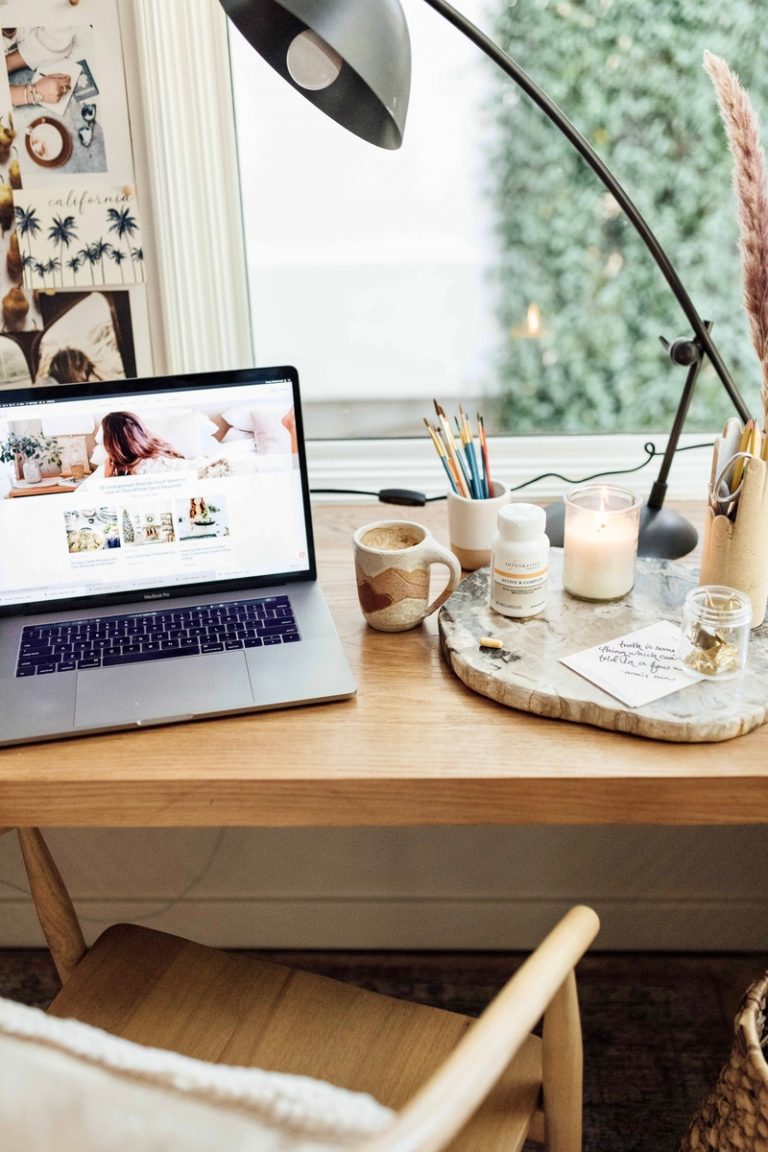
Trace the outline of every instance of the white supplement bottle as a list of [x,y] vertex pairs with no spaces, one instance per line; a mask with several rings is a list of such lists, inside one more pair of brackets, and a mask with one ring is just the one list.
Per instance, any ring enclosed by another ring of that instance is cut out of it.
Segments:
[[545,608],[550,542],[545,532],[546,520],[544,509],[536,505],[524,503],[510,503],[500,509],[497,520],[497,531],[492,542],[490,592],[490,606],[495,611],[510,618],[527,618],[539,613]]

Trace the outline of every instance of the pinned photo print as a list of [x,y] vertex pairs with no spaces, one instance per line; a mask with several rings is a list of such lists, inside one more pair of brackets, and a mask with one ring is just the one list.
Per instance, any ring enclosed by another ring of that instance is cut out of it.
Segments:
[[22,179],[35,173],[50,171],[52,175],[98,173],[107,172],[106,146],[99,118],[99,70],[92,25],[50,24],[2,30],[12,109],[21,146],[19,150]]
[[27,288],[48,289],[105,286],[128,286],[145,282],[144,255],[138,211],[134,188],[122,187],[84,190],[76,188],[17,191],[13,199],[24,284]]
[[92,380],[117,380],[136,375],[135,358],[130,320],[130,309],[127,293],[90,292],[86,294],[66,293],[40,296],[40,304],[46,327],[39,339],[35,383],[73,383]]
[[2,332],[0,336],[0,389],[35,384],[63,384],[102,380],[120,380],[137,376],[131,309],[129,292],[28,292],[19,287],[2,297]]

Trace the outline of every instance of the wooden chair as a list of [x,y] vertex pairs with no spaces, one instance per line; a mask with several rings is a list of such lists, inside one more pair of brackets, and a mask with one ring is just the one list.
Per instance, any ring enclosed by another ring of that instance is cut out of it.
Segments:
[[[34,904],[63,985],[48,1014],[77,1020],[141,1045],[167,1049],[215,1064],[254,1067],[316,1078],[352,1091],[367,1093],[397,1113],[385,1130],[354,1145],[354,1152],[429,1152],[448,1147],[455,1152],[514,1152],[527,1138],[543,1143],[553,1152],[579,1152],[581,1145],[582,1053],[574,968],[598,932],[598,916],[585,906],[571,909],[478,1019],[378,995],[340,982],[233,952],[220,951],[140,926],[113,925],[87,949],[71,900],[39,830],[17,830]],[[530,1033],[543,1016],[542,1038]]]

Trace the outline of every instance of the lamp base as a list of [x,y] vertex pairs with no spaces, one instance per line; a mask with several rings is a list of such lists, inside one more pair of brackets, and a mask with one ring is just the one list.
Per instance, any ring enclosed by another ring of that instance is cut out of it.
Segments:
[[[670,559],[676,559],[688,554],[697,544],[698,532],[682,515],[671,509],[663,508],[652,508],[646,504],[641,508],[638,550],[640,556]],[[564,536],[564,504],[554,503],[546,507],[546,530],[552,546],[562,547]]]

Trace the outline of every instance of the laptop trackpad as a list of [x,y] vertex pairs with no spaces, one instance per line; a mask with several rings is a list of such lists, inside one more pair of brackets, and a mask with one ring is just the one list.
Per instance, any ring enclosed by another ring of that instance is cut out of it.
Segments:
[[88,729],[155,721],[187,718],[250,707],[254,702],[243,651],[235,651],[133,664],[80,672],[78,678],[75,713],[75,727]]

